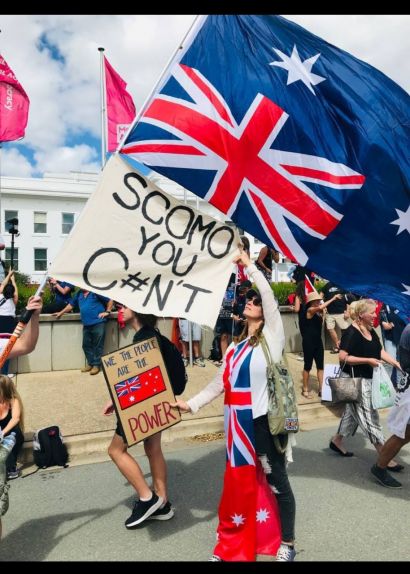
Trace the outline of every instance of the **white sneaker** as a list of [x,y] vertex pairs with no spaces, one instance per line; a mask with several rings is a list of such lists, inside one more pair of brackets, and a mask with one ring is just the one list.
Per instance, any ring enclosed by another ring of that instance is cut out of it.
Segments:
[[277,553],[276,557],[276,561],[294,561],[296,554],[294,547],[290,547],[289,545],[282,543],[281,544]]

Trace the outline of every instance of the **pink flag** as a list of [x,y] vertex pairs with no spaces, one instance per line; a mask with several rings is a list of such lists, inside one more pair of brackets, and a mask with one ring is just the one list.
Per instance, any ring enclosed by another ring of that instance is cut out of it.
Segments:
[[104,56],[105,69],[107,114],[108,136],[107,146],[109,152],[114,152],[125,134],[129,126],[134,120],[136,113],[132,97],[126,90],[126,83],[113,68]]
[[28,119],[29,98],[14,74],[2,56],[0,54],[0,142],[14,141],[23,138]]

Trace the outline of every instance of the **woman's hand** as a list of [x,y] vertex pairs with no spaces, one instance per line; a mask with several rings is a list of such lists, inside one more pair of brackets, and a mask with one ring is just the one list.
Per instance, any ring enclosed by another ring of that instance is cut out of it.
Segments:
[[368,358],[367,361],[367,363],[373,367],[378,367],[382,362],[381,360],[374,358]]
[[108,416],[113,414],[114,412],[114,405],[112,401],[109,401],[104,407],[103,411],[103,415],[104,415]]
[[178,408],[183,412],[191,412],[191,408],[190,407],[185,401],[179,399],[174,403],[170,403],[170,406],[173,408]]
[[31,296],[28,300],[26,307],[27,310],[33,310],[35,315],[36,314],[40,314],[42,307],[43,304],[42,299],[40,296]]

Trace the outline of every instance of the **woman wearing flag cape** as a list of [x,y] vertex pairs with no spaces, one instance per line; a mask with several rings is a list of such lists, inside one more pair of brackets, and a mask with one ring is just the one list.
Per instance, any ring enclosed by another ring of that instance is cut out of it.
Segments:
[[280,454],[275,447],[267,421],[268,399],[266,370],[267,364],[260,340],[265,337],[273,361],[277,362],[281,359],[285,340],[283,326],[277,303],[267,280],[251,261],[246,253],[242,252],[235,262],[245,265],[248,274],[259,290],[260,296],[249,300],[243,313],[246,319],[245,326],[237,344],[233,343],[227,349],[222,366],[215,377],[206,388],[188,401],[178,400],[170,406],[179,407],[182,412],[195,412],[225,391],[225,429],[227,458],[223,491],[219,507],[219,523],[217,531],[217,541],[211,561],[254,561],[257,554],[276,555],[278,561],[293,561],[295,557],[294,540],[295,510],[295,500],[287,475],[287,459],[291,461],[291,451]]

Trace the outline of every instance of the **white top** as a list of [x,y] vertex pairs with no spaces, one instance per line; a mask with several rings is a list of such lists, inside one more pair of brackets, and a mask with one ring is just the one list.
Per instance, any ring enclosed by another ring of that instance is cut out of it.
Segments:
[[[257,287],[261,296],[265,321],[263,332],[273,360],[277,363],[281,360],[285,342],[285,337],[283,325],[277,303],[270,286],[262,274],[252,263],[247,269],[248,274]],[[253,418],[266,414],[268,403],[266,372],[266,360],[261,345],[259,345],[253,349],[250,365],[252,406]],[[199,393],[187,401],[193,413],[197,412],[200,408],[209,403],[224,391],[223,374],[225,367],[225,358],[235,343],[231,343],[225,355],[223,363],[214,379]]]
[[11,316],[15,317],[16,311],[16,306],[14,302],[13,298],[7,299],[5,299],[4,295],[0,293],[0,316]]

